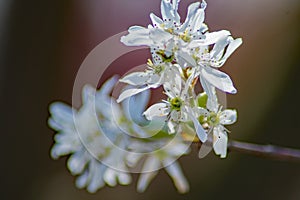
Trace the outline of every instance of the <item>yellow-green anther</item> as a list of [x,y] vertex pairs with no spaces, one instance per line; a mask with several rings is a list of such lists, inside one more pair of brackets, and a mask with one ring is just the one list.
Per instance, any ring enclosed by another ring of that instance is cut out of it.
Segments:
[[180,111],[180,109],[182,105],[182,100],[180,98],[176,97],[174,98],[170,100],[169,100],[171,107],[172,110]]

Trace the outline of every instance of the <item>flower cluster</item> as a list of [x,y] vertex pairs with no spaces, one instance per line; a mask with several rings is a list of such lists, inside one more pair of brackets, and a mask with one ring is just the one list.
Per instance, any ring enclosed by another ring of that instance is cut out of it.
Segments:
[[[227,145],[227,131],[223,125],[235,123],[237,115],[235,110],[226,110],[222,111],[222,107],[219,103],[216,93],[216,89],[233,94],[237,92],[229,76],[219,70],[228,58],[243,42],[240,38],[234,39],[229,31],[225,30],[213,32],[209,32],[208,27],[204,22],[205,9],[207,5],[205,1],[193,3],[188,7],[187,17],[182,24],[178,12],[178,1],[161,0],[161,9],[162,19],[151,13],[150,16],[152,23],[147,28],[139,26],[134,26],[129,28],[129,34],[121,38],[121,42],[129,46],[135,46],[146,45],[150,47],[152,56],[152,60],[148,59],[148,68],[143,72],[133,72],[119,80],[134,87],[122,92],[117,101],[120,102],[130,97],[150,88],[156,88],[162,86],[167,97],[163,102],[152,105],[143,113],[148,120],[152,120],[158,117],[164,117],[168,127],[168,133],[172,134],[182,132],[182,126],[191,121],[193,125],[198,137],[202,143],[206,142],[209,134],[213,132],[213,146],[216,153],[222,157],[226,157]],[[196,94],[194,89],[198,79],[204,91],[204,94]],[[198,102],[207,97],[204,101],[201,106]]]
[[[206,4],[205,0],[189,5],[186,19],[183,23],[178,12],[178,6],[179,0],[161,0],[161,19],[152,13],[150,17],[153,22],[147,28],[138,26],[129,27],[128,34],[120,39],[127,46],[137,46],[144,45],[149,46],[152,55],[147,64],[148,68],[142,72],[134,72],[122,77],[119,81],[128,84],[116,100],[111,93],[118,80],[116,76],[112,77],[98,90],[88,85],[84,87],[82,97],[82,106],[77,110],[59,102],[53,103],[50,108],[49,126],[57,132],[54,145],[51,151],[51,157],[56,158],[61,156],[70,155],[67,162],[68,168],[73,175],[77,176],[76,185],[80,188],[85,188],[90,192],[94,192],[105,185],[114,186],[118,183],[124,185],[131,183],[131,173],[140,172],[136,190],[143,192],[160,169],[164,168],[170,176],[179,192],[183,193],[189,191],[189,186],[177,160],[181,156],[189,153],[191,143],[196,141],[211,145],[217,155],[224,158],[227,152],[228,130],[223,126],[235,123],[237,116],[236,110],[224,109],[217,99],[216,89],[229,93],[236,93],[236,90],[229,76],[219,70],[226,60],[242,43],[242,39],[234,39],[228,30],[209,32],[208,27],[204,22]],[[149,89],[162,87],[167,98],[146,108],[149,100]],[[202,86],[203,92],[196,94],[195,87],[198,83]]]

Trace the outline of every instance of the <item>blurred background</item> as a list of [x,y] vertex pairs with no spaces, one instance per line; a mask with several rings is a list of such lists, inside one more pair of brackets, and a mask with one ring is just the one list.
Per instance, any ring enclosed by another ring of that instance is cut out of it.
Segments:
[[[130,186],[105,187],[95,194],[90,194],[75,187],[73,178],[65,167],[66,158],[53,161],[48,154],[53,142],[54,132],[47,127],[48,107],[50,103],[57,100],[71,103],[73,85],[77,71],[87,54],[98,44],[113,35],[126,30],[129,26],[137,24],[145,26],[150,23],[149,12],[160,15],[160,0],[115,0],[105,1],[99,0],[33,1],[1,0],[0,5],[0,99],[2,107],[1,116],[1,188],[0,199],[49,200],[142,199],[300,199],[300,163],[290,163],[264,159],[232,152],[223,160],[211,154],[203,159],[198,160],[196,148],[191,154],[180,159],[182,166],[191,186],[190,193],[183,195],[178,194],[169,178],[164,171],[160,171],[145,193],[140,194],[135,191],[137,175]],[[209,25],[211,31],[223,29],[229,29],[235,37],[242,37],[244,42],[228,61],[222,70],[230,74],[238,90],[237,95],[227,95],[228,107],[237,108],[239,115],[238,123],[230,127],[230,138],[243,141],[266,144],[276,144],[300,149],[299,107],[300,97],[299,83],[300,67],[299,49],[300,45],[300,2],[296,0],[208,0],[205,22]],[[116,73],[121,75],[133,66],[144,63],[149,55],[143,50],[124,56],[114,62],[105,73],[100,82]],[[189,0],[181,0],[180,12],[184,19],[188,4],[195,1]]]

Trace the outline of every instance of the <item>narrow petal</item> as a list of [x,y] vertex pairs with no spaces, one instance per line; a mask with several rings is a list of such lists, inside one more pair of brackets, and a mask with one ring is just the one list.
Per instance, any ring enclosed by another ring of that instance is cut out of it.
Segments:
[[216,93],[215,87],[210,84],[201,74],[200,76],[200,82],[203,88],[203,89],[206,93],[208,97],[206,106],[208,110],[212,111],[217,112],[218,108],[218,99]]
[[124,91],[120,94],[118,99],[117,100],[118,104],[119,103],[125,99],[132,96],[144,91],[150,88],[149,86],[145,86],[147,87],[139,88],[134,88],[128,89]]
[[214,142],[213,147],[216,154],[216,155],[220,155],[221,158],[225,158],[227,154],[227,147],[228,137],[226,131],[222,130],[223,129],[219,127],[215,127],[217,128],[214,128]]
[[126,185],[130,184],[132,179],[130,175],[128,173],[120,172],[118,174],[118,180],[121,185]]
[[169,134],[174,134],[175,132],[175,125],[170,119],[167,123],[168,129]]
[[89,160],[89,157],[85,154],[88,152],[84,151],[81,151],[74,153],[68,160],[67,164],[69,169],[73,175],[76,175],[82,173],[82,170],[83,172],[85,166]]
[[[59,124],[72,124],[74,123],[73,118],[73,109],[69,106],[63,103],[59,102],[55,102],[50,105],[49,110],[52,116],[51,117],[53,120]],[[50,122],[49,125],[51,125]]]
[[153,27],[158,27],[159,25],[163,23],[163,22],[160,18],[155,15],[156,14],[151,13],[150,16],[150,20],[151,18],[152,24],[155,26]]
[[119,80],[121,82],[136,86],[140,86],[145,85],[150,78],[151,74],[150,76],[149,72],[135,72],[128,74],[124,77]]
[[193,34],[198,31],[201,27],[205,17],[204,9],[198,9],[195,14],[191,19],[189,22],[189,26],[190,30],[187,30],[192,34]]
[[157,171],[160,165],[160,161],[156,157],[152,156],[150,156],[145,162],[143,166],[142,172],[138,180],[137,187],[137,191],[140,192],[144,192],[145,190],[148,186],[151,181],[156,175],[158,171]]
[[[144,119],[143,113],[150,99],[150,91],[148,90],[146,90],[136,95],[132,98],[130,98],[128,106],[129,106],[129,110],[131,117],[135,123],[141,123],[145,122],[145,117]],[[123,109],[125,109],[124,106]]]
[[194,125],[197,135],[199,138],[201,142],[205,142],[207,139],[207,134],[205,130],[204,130],[202,126],[199,122],[198,120],[193,114],[191,109],[186,110],[188,111],[188,114]]
[[105,185],[103,178],[103,174],[105,170],[107,167],[99,162],[95,160],[89,165],[91,165],[89,173],[89,177],[90,181],[87,187],[87,190],[92,193],[94,193],[99,189]]
[[242,39],[241,38],[237,38],[239,39],[236,39],[230,42],[230,45],[229,43],[227,50],[226,48],[226,52],[220,61],[221,63],[220,62],[221,66],[222,66],[228,58],[242,43]]
[[177,69],[178,68],[171,68],[169,71],[168,78],[168,82],[165,82],[163,86],[166,93],[170,98],[179,97],[181,92],[182,81],[180,73]]
[[178,162],[174,161],[171,165],[166,166],[165,169],[169,175],[172,179],[177,189],[180,193],[185,193],[189,191],[189,185],[187,180],[184,175]]
[[109,95],[111,92],[113,88],[117,82],[119,77],[118,75],[115,75],[109,79],[103,84],[102,85],[100,89],[97,93],[96,95],[99,95],[101,99],[101,96],[109,96]]
[[219,70],[208,67],[203,68],[201,69],[201,73],[202,77],[206,79],[210,84],[219,89],[222,91],[227,92],[233,94],[235,94],[237,91],[233,85],[233,83],[228,75],[223,72],[219,71]]
[[132,152],[130,152],[126,157],[126,164],[130,167],[135,167],[138,163],[138,161],[142,158],[143,154]]
[[143,113],[148,120],[153,120],[154,117],[159,117],[166,116],[168,114],[167,109],[168,111],[167,105],[164,103],[157,103],[151,106]]
[[228,36],[231,34],[229,31],[225,30],[221,30],[221,31],[212,32],[208,33],[205,34],[205,39],[201,40],[194,40],[190,42],[189,47],[191,48],[195,48],[201,46],[211,45],[214,44],[223,37]]
[[146,28],[138,26],[132,26],[134,27],[130,27],[129,31],[128,29],[129,34],[121,37],[121,42],[128,46],[139,46],[143,45],[150,46],[154,43],[153,42],[150,38],[149,36],[150,32],[150,30]]
[[180,0],[172,0],[172,4],[175,20],[175,22],[180,23],[180,15],[178,13],[178,8]]
[[220,123],[224,125],[229,125],[235,123],[237,119],[237,114],[236,110],[233,110],[227,109],[223,111],[222,112],[220,116]]
[[180,29],[181,32],[182,30],[182,32],[186,30],[192,17],[194,16],[197,11],[198,7],[199,9],[200,3],[201,2],[197,2],[193,3],[189,5],[187,15],[185,21],[182,25]]
[[116,186],[117,182],[117,172],[114,170],[110,168],[107,168],[103,176],[103,178],[108,185],[111,186]]
[[225,48],[229,43],[229,39],[230,37],[226,35],[225,35],[221,37],[214,46],[210,53],[211,57],[212,58],[219,61],[223,55],[224,53]]
[[166,0],[162,0],[161,3],[161,13],[163,20],[168,21],[169,19],[173,20],[174,18],[171,13],[172,13],[172,6],[170,2]]
[[85,187],[86,187],[88,181],[89,175],[88,171],[87,169],[84,173],[77,177],[76,182],[75,181],[76,187],[77,187],[81,189]]

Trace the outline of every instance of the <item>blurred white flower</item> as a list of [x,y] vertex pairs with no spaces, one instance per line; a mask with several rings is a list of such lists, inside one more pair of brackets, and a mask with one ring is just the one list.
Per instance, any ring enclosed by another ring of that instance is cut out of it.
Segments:
[[[100,112],[96,104],[106,105],[110,105],[111,99],[104,94],[110,90],[117,79],[115,77],[107,82],[105,86],[96,94],[95,89],[90,86],[85,86],[83,90],[83,105],[78,111],[73,109],[68,106],[61,103],[53,103],[50,107],[51,118],[49,120],[49,126],[58,132],[55,136],[55,143],[51,151],[52,158],[57,158],[66,155],[71,154],[68,160],[68,168],[73,175],[79,175],[76,182],[77,186],[81,188],[86,187],[89,192],[94,192],[106,184],[112,186],[116,185],[117,181],[121,184],[129,184],[131,181],[131,175],[125,171],[129,171],[128,170],[123,161],[125,158],[126,154],[116,148],[115,145],[122,145],[126,140],[125,138],[121,139],[119,138],[124,136],[115,128],[111,130],[112,126],[110,126],[110,132],[107,126],[103,129],[100,127],[101,123],[100,118],[103,124],[107,125],[107,121],[102,119],[108,114],[106,109],[102,107]],[[95,96],[99,101],[99,95],[101,95],[101,101],[95,102]],[[115,169],[108,167],[108,165],[115,167]]]
[[[139,175],[137,186],[137,190],[140,192],[144,192],[154,177],[157,175],[158,171],[157,169],[164,168],[168,174],[172,179],[175,186],[180,193],[184,193],[188,192],[189,188],[189,184],[185,177],[177,160],[180,157],[189,153],[190,149],[189,145],[184,142],[180,136],[176,136],[170,139],[165,138],[157,142],[159,146],[163,145],[163,148],[157,149],[153,148],[157,145],[148,146],[144,144],[139,142],[135,142],[131,144],[130,148],[140,149],[152,153],[145,154],[145,160],[142,167],[140,177]],[[138,161],[144,156],[129,156],[128,161],[131,166],[136,166]]]
[[[81,107],[78,111],[64,104],[59,102],[51,104],[50,109],[51,116],[49,119],[49,126],[58,132],[55,136],[55,143],[52,148],[51,155],[55,159],[61,156],[70,155],[67,165],[71,173],[77,176],[76,183],[77,187],[81,188],[85,188],[90,192],[95,192],[106,184],[110,186],[116,186],[117,183],[124,185],[131,183],[130,167],[137,164],[138,160],[132,161],[135,155],[143,156],[164,155],[155,157],[157,162],[163,163],[162,165],[150,170],[156,171],[165,167],[170,175],[179,191],[183,192],[187,190],[188,186],[187,182],[182,174],[178,163],[172,164],[168,162],[174,161],[182,155],[187,153],[189,146],[182,141],[177,139],[176,145],[172,143],[173,137],[169,137],[167,133],[165,138],[169,138],[162,141],[158,140],[157,144],[143,139],[151,128],[145,129],[137,123],[146,123],[148,121],[142,118],[142,114],[149,99],[149,92],[144,92],[129,100],[123,101],[122,107],[116,103],[114,98],[109,95],[118,78],[114,77],[103,85],[98,92],[90,86],[85,86],[83,90],[83,103]],[[158,144],[162,145],[160,148],[168,146],[167,150],[156,149]],[[142,171],[141,180],[145,176],[144,171]],[[152,150],[149,152],[144,152],[145,148]],[[170,142],[172,145],[173,150],[169,150]],[[138,190],[142,191],[141,187],[139,183]],[[147,184],[151,180],[146,179]],[[156,153],[164,151],[164,153]]]

